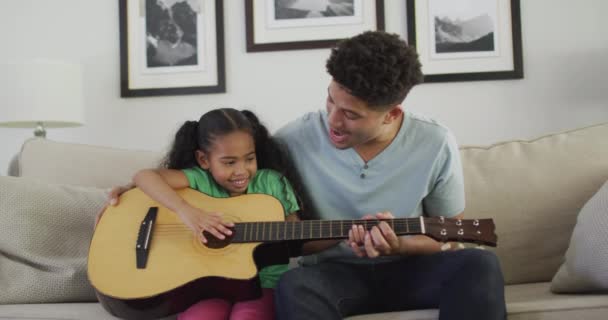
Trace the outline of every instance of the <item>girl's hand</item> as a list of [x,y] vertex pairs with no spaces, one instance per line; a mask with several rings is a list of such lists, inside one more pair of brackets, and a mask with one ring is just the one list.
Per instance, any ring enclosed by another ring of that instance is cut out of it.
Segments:
[[128,184],[123,186],[116,186],[112,188],[108,191],[106,204],[96,213],[94,226],[96,227],[103,214],[108,207],[109,206],[116,206],[118,203],[119,196],[125,192],[135,188],[135,186],[132,182]]
[[119,203],[118,202],[119,196],[128,191],[136,187],[133,183],[128,183],[128,184],[121,186],[116,186],[110,189],[110,190],[108,194],[108,200],[110,205],[115,206]]
[[229,228],[235,225],[231,222],[226,222],[222,221],[223,214],[219,212],[205,212],[200,209],[191,207],[178,213],[179,215],[184,222],[205,245],[208,241],[202,231],[207,231],[217,238],[223,240],[225,236],[229,236],[233,233]]

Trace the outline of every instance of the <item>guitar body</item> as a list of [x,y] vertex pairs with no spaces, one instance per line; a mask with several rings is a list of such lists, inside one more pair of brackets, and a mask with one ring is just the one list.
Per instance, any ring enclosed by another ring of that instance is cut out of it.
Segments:
[[[255,298],[259,293],[259,282],[256,276],[258,271],[253,253],[260,243],[229,243],[218,248],[210,248],[203,245],[181,221],[178,216],[151,199],[139,189],[132,189],[122,195],[118,206],[107,208],[97,226],[92,239],[88,259],[88,278],[96,290],[101,303],[110,313],[121,318],[136,319],[162,317],[179,312],[202,299],[216,297],[237,301]],[[283,207],[278,200],[268,195],[252,194],[229,198],[213,198],[191,189],[182,189],[177,192],[193,206],[224,213],[225,220],[236,222],[271,221],[284,221]],[[159,208],[150,236],[148,256],[145,268],[138,269],[136,265],[136,246],[141,224],[151,206]]]

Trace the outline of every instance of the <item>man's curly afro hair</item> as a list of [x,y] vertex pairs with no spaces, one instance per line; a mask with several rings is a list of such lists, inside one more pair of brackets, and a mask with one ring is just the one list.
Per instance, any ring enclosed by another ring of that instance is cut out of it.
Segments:
[[417,53],[395,34],[391,34],[380,31],[368,31],[351,38],[341,41],[332,51],[326,65],[327,70],[334,80],[348,89],[350,94],[363,100],[371,107],[381,108],[401,103],[413,86],[421,82],[423,78]]

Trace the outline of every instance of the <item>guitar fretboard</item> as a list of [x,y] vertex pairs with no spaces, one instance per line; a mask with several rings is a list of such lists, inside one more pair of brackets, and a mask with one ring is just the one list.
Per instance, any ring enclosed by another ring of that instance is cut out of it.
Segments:
[[324,239],[339,239],[348,238],[348,233],[353,225],[363,225],[366,230],[370,230],[374,226],[383,221],[389,224],[397,235],[411,235],[424,233],[420,218],[402,218],[398,219],[390,219],[380,220],[376,219],[368,220],[311,220],[287,222],[280,221],[274,222],[254,222],[236,223],[234,229],[235,232],[232,243],[280,241],[287,240]]

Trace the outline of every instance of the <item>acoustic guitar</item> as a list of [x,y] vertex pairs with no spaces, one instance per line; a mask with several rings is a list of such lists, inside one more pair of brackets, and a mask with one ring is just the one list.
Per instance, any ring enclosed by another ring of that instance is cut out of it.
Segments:
[[[179,194],[192,205],[210,211],[224,212],[224,219],[234,222],[233,234],[222,241],[207,233],[208,244],[204,246],[181,221],[178,216],[150,198],[139,189],[135,188],[121,195],[119,206],[108,206],[96,228],[91,241],[88,259],[88,277],[97,294],[102,305],[113,315],[129,319],[144,319],[162,317],[182,311],[196,302],[206,298],[217,297],[236,301],[252,299],[259,295],[260,288],[257,279],[256,249],[261,243],[294,240],[339,239],[348,238],[348,232],[353,224],[364,225],[368,230],[380,220],[311,220],[292,222],[285,222],[281,203],[271,195],[251,194],[228,198],[214,198],[191,189],[178,190]],[[385,220],[398,235],[425,234],[441,242],[450,241],[466,242],[495,246],[497,240],[492,219],[462,220],[420,217]]]

